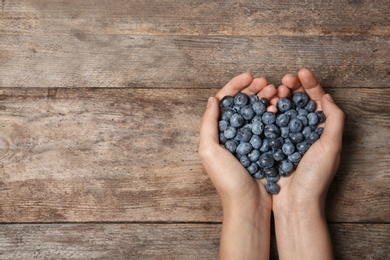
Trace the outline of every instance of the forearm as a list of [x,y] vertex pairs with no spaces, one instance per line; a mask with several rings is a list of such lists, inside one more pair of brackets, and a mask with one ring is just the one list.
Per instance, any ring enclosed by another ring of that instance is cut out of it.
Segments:
[[270,209],[261,208],[261,206],[253,209],[243,209],[241,204],[241,207],[236,208],[228,206],[224,206],[224,210],[223,219],[221,239],[219,253],[219,259],[269,259],[270,243],[270,223],[271,213]]
[[278,248],[278,252],[280,259],[333,259],[333,255],[331,242],[327,227],[326,221],[322,207],[318,204],[314,206],[301,207],[303,210],[281,210],[274,212],[275,222],[275,229]]

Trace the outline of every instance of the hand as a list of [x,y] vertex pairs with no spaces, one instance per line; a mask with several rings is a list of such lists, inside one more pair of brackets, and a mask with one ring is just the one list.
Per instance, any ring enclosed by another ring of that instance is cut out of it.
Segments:
[[281,258],[296,259],[332,259],[331,245],[327,230],[324,212],[324,202],[328,188],[339,166],[344,122],[344,114],[336,105],[330,95],[326,94],[315,77],[309,70],[303,69],[298,74],[298,78],[287,74],[282,81],[283,85],[278,88],[279,97],[286,97],[296,92],[306,92],[317,105],[317,110],[322,110],[327,118],[324,124],[324,132],[318,141],[314,143],[302,158],[296,170],[290,176],[280,179],[278,183],[281,188],[279,194],[273,196],[273,208],[275,219],[275,226],[278,245],[278,251]]
[[[260,97],[265,97],[269,99],[276,97],[277,92],[275,87],[268,84],[266,78],[258,78],[254,79],[250,73],[244,73],[234,78],[229,82],[213,97],[209,98],[206,111],[203,116],[200,134],[199,154],[203,165],[212,182],[219,194],[221,200],[224,213],[220,249],[220,257],[224,259],[232,258],[233,259],[242,258],[251,259],[251,255],[258,257],[262,255],[262,259],[266,259],[269,254],[271,203],[271,196],[266,191],[263,183],[253,178],[235,157],[227,150],[219,144],[218,121],[220,113],[219,102],[223,97],[228,95],[232,96],[241,91],[248,95],[256,94]],[[274,105],[268,109],[275,109]]]

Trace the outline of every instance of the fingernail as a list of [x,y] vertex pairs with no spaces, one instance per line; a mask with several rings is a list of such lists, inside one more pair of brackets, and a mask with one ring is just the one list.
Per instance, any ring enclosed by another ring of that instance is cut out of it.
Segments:
[[334,103],[334,101],[330,94],[326,94],[326,98],[329,102]]
[[211,106],[213,101],[213,97],[210,97],[208,98],[207,107],[210,107]]

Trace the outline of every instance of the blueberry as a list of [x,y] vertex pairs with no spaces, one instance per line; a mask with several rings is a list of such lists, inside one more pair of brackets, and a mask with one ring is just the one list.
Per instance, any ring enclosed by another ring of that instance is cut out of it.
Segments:
[[226,96],[221,99],[220,104],[221,109],[229,109],[233,108],[234,102],[234,97],[230,96]]
[[317,133],[313,132],[307,137],[307,141],[308,141],[313,144],[315,142],[319,139],[319,135]]
[[298,152],[302,155],[304,155],[310,147],[311,145],[312,144],[308,141],[306,140],[301,142],[297,144],[296,143],[296,148]]
[[247,169],[250,174],[254,174],[259,170],[259,166],[255,163],[250,163],[252,164],[248,167],[247,168]]
[[252,147],[250,143],[248,142],[241,142],[237,147],[236,151],[237,155],[241,156],[244,155],[245,155],[251,152],[253,148]]
[[234,106],[241,108],[242,107],[248,104],[249,98],[248,100],[248,96],[243,93],[237,93],[234,97]]
[[237,133],[237,131],[235,127],[230,126],[224,131],[224,135],[227,139],[231,139],[235,137]]
[[317,114],[312,112],[309,115],[308,113],[307,119],[308,117],[308,122],[310,126],[314,126],[318,124],[319,119]]
[[224,133],[220,133],[219,136],[219,141],[221,144],[225,144],[228,139],[225,137]]
[[243,124],[244,126],[245,121],[243,117],[240,114],[236,113],[232,115],[230,119],[230,125],[237,128],[242,126]]
[[285,155],[290,155],[294,153],[295,152],[295,148],[294,144],[290,143],[285,143],[284,145],[283,143],[282,150],[283,151]]
[[282,147],[283,144],[282,143],[280,139],[278,138],[272,138],[274,139],[269,139],[269,143],[270,147],[274,149],[278,149]]
[[289,123],[289,128],[291,132],[292,133],[296,133],[301,132],[302,128],[303,130],[303,125],[302,121],[301,121],[297,118],[292,118]]
[[264,169],[265,176],[266,175],[268,177],[275,177],[278,173],[276,169],[274,168],[276,167],[270,167],[272,168]]
[[249,141],[253,148],[255,149],[259,149],[262,145],[262,140],[260,136],[258,135],[252,135],[252,137],[250,141]]
[[238,143],[236,141],[232,140],[228,140],[227,142],[226,140],[225,147],[225,148],[231,152],[231,153],[235,153],[236,150],[238,146]]
[[274,160],[279,162],[280,161],[284,160],[286,157],[285,153],[280,149],[276,149],[273,153],[273,156]]
[[305,116],[306,116],[310,113],[309,112],[307,109],[303,108],[299,108],[298,111],[298,115]]
[[271,148],[269,144],[269,140],[268,139],[264,139],[262,143],[262,146],[260,147],[260,151],[264,153],[269,151]]
[[269,100],[265,98],[260,98],[260,102],[263,103],[267,108],[269,105]]
[[259,169],[253,176],[254,178],[259,179],[264,178],[265,174],[263,170],[259,168]]
[[231,116],[235,113],[233,110],[224,110],[221,114],[221,120],[230,121]]
[[264,130],[264,134],[266,137],[271,139],[276,138],[280,136],[280,130],[278,126],[277,128],[277,126],[273,124],[269,124],[265,126]]
[[255,112],[253,111],[252,106],[248,105],[241,107],[240,113],[243,117],[246,120],[250,120],[255,116]]
[[287,126],[290,120],[290,117],[286,114],[279,114],[276,118],[276,124],[281,127],[283,127]]
[[256,115],[252,118],[251,123],[258,122],[262,122],[262,119],[260,115]]
[[264,127],[263,123],[259,121],[254,121],[256,122],[252,122],[251,129],[253,134],[260,135],[263,133]]
[[302,133],[290,133],[289,138],[293,144],[296,144],[303,141],[304,139],[304,137]]
[[324,112],[320,110],[315,112],[317,114],[318,118],[318,122],[320,123],[324,123],[326,121],[326,117],[324,113],[322,113]]
[[313,130],[311,126],[305,126],[302,131],[303,136],[306,138],[313,132]]
[[283,97],[281,99],[280,97],[278,101],[277,102],[277,107],[279,111],[279,112],[283,113],[291,109],[292,108],[292,104],[290,100],[290,99]]
[[276,118],[275,114],[270,112],[265,112],[262,116],[262,122],[265,124],[271,124],[275,122]]
[[[279,174],[284,177],[288,175],[294,168],[294,167],[293,163],[288,160],[284,160],[280,162],[279,167]],[[281,175],[281,171],[287,175]]]
[[287,126],[285,127],[281,127],[280,130],[282,139],[283,137],[284,139],[289,137],[290,131],[289,127]]
[[301,108],[306,106],[308,104],[309,100],[309,98],[307,94],[303,92],[298,92],[293,95],[292,100],[296,106],[297,108]]
[[248,167],[252,164],[252,163],[248,156],[246,155],[242,155],[240,158],[240,162],[243,166],[247,168]]
[[278,192],[279,194],[280,189],[278,185],[276,183],[272,182],[268,182],[266,185],[266,188],[267,192],[268,192],[273,195],[277,194]]
[[250,104],[258,103],[259,101],[259,99],[257,95],[254,94],[250,96],[249,99]]
[[265,169],[270,168],[274,165],[274,159],[272,155],[267,153],[265,153],[261,155],[258,162],[261,167]]
[[253,111],[257,114],[255,115],[263,115],[266,111],[266,107],[263,103],[259,102],[255,102],[257,103],[253,103],[252,106]]
[[241,127],[243,128],[240,128],[237,132],[236,136],[238,141],[245,142],[249,142],[252,136],[252,132],[249,128],[245,127]]
[[316,109],[316,104],[313,100],[309,100],[308,104],[305,106],[305,109],[309,111],[310,112],[314,112]]
[[289,110],[284,113],[288,115],[290,119],[295,118],[297,117],[298,113],[296,110],[292,109]]
[[219,129],[220,132],[224,132],[229,126],[229,123],[228,122],[224,120],[220,120],[218,123]]
[[298,115],[297,118],[298,119],[302,122],[303,126],[307,126],[308,124],[308,120],[306,116]]
[[253,150],[247,155],[249,159],[253,162],[254,162],[258,161],[261,154],[259,150],[255,149]]
[[293,163],[297,163],[301,160],[301,156],[302,157],[300,153],[296,152],[288,156],[288,160],[292,162]]
[[314,132],[318,134],[320,136],[321,136],[324,130],[324,128],[323,127],[319,127],[317,128],[316,128]]
[[267,182],[270,183],[276,183],[280,178],[279,174],[278,174],[274,176],[268,176],[266,175]]

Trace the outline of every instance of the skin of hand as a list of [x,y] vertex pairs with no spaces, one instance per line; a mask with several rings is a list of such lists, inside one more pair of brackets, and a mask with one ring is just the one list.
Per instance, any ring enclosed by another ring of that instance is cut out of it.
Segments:
[[[202,163],[206,171],[217,191],[220,197],[223,209],[223,221],[219,255],[220,259],[268,259],[270,247],[270,223],[272,202],[271,197],[266,191],[263,183],[251,177],[246,170],[236,158],[219,143],[218,121],[220,113],[219,102],[224,96],[228,95],[232,96],[239,92],[242,92],[248,95],[256,94],[260,97],[265,97],[270,99],[278,94],[274,85],[268,85],[266,78],[255,78],[248,72],[231,79],[214,97],[210,97],[208,101],[206,110],[202,119],[200,134],[199,151],[199,155]],[[273,110],[277,107],[273,106],[268,109]]]
[[330,184],[339,166],[342,143],[342,136],[345,118],[343,112],[334,102],[331,96],[325,93],[313,73],[306,69],[301,69],[296,77],[287,74],[282,81],[283,85],[279,87],[279,97],[287,97],[296,92],[306,92],[317,105],[317,110],[322,110],[327,118],[324,124],[324,131],[319,140],[315,142],[305,154],[294,172],[285,178],[281,178],[278,183],[281,188],[279,194],[273,196],[273,208],[278,249],[280,259],[333,259],[331,242],[327,229],[324,211],[325,198]]

